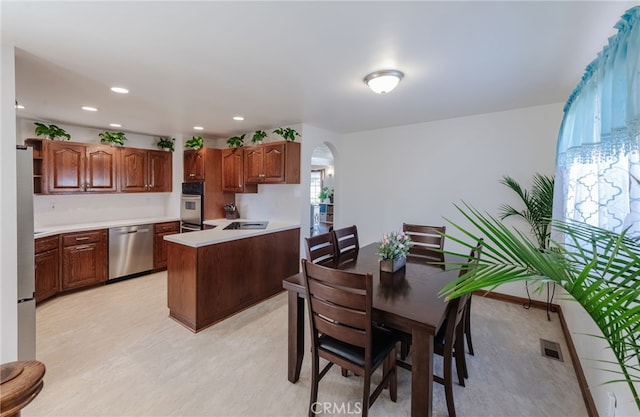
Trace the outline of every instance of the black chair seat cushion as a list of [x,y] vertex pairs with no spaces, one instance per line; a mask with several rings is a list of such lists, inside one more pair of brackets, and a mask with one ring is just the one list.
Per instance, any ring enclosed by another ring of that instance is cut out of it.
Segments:
[[[321,335],[318,339],[318,348],[340,356],[360,366],[364,367],[364,348],[343,342],[326,335]],[[390,330],[373,325],[372,338],[372,362],[371,366],[374,367],[383,361],[387,355],[399,340],[397,334]]]

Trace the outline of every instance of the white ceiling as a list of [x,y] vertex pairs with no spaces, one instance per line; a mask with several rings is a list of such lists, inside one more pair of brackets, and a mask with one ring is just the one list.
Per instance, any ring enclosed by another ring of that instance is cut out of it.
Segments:
[[[19,117],[105,128],[112,122],[122,123],[121,130],[155,135],[194,134],[222,138],[259,129],[303,123],[343,133],[409,124],[565,101],[589,63],[606,42],[621,14],[635,3],[627,1],[583,2],[480,2],[325,2],[213,2],[120,2],[0,1],[2,41],[16,47],[16,99],[27,108],[18,112]],[[401,69],[406,75],[395,91],[385,95],[373,94],[361,80],[367,73],[384,68]],[[130,94],[121,96],[108,90],[113,85],[129,88]],[[80,110],[81,105],[94,105],[101,110],[95,114]],[[234,114],[246,116],[244,123],[231,120]],[[194,124],[206,127],[202,134],[192,130]]]

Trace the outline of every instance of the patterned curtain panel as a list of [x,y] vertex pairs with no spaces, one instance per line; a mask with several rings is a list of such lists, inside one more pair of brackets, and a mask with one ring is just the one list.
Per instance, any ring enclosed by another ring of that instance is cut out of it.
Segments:
[[558,141],[556,167],[556,180],[554,202],[554,218],[576,220],[620,233],[627,227],[633,235],[640,235],[640,132],[640,6],[636,6],[625,13],[616,25],[617,34],[608,39],[608,43],[593,62],[588,65],[582,79],[566,103]]

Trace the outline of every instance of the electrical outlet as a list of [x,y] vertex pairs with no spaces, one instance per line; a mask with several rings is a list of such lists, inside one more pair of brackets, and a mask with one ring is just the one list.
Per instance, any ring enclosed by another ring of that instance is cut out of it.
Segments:
[[49,206],[50,210],[50,211],[54,211],[56,208],[56,204],[55,202],[51,202]]
[[615,417],[615,409],[617,406],[617,400],[614,392],[608,392],[607,394],[609,398],[607,410],[607,417]]

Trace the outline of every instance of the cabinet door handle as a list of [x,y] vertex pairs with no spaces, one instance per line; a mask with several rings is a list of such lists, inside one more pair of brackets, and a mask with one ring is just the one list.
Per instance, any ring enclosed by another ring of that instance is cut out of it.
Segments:
[[89,237],[76,237],[76,241],[81,241],[88,240],[91,238]]
[[196,175],[192,173],[188,175],[191,177],[194,177]]
[[76,246],[74,249],[74,251],[83,251],[91,248],[91,245],[79,245],[81,246]]

